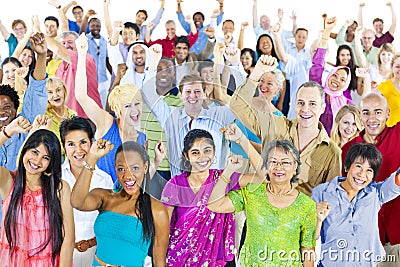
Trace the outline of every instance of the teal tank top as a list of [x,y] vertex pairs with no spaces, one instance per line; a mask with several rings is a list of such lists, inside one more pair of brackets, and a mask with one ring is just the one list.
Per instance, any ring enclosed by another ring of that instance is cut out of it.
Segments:
[[[94,231],[97,241],[97,247],[96,254],[99,259],[107,264],[120,266],[131,267],[143,266],[145,257],[147,256],[150,243],[150,241],[145,240],[143,236],[143,227],[141,222],[138,218],[128,215],[121,214],[110,211],[101,211],[97,217],[94,226]],[[93,266],[101,266],[95,259]]]

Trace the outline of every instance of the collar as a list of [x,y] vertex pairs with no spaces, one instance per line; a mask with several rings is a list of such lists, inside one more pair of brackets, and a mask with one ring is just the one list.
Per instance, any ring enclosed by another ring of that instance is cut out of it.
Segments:
[[[193,119],[206,118],[210,118],[209,114],[208,116],[208,111],[206,109],[202,108],[198,116]],[[190,118],[188,119],[192,118],[187,114],[185,109],[183,108],[181,113],[179,117],[179,119],[183,119]]]
[[[324,127],[320,121],[318,123],[318,127],[319,133],[315,139],[317,144],[322,144],[320,143],[324,142],[327,144],[329,144],[331,140],[328,135]],[[296,136],[298,136],[298,130],[297,132],[298,125],[298,121],[297,119],[293,119],[291,120],[294,127],[293,128],[296,132]]]
[[[389,127],[385,125],[385,127],[381,134],[378,135],[376,139],[376,143],[375,146],[382,142],[389,133],[392,128],[396,127],[397,123],[395,126],[391,127]],[[363,129],[356,138],[357,138],[356,141],[361,142],[366,142],[363,137],[363,136],[365,133],[365,129]],[[400,123],[399,126],[397,127],[400,127]]]
[[[338,176],[329,182],[329,183],[326,189],[326,192],[333,192],[337,190],[340,190],[345,191],[345,189],[344,188],[340,186],[340,183],[345,181],[347,178],[348,177]],[[357,195],[361,192],[363,192],[367,194],[372,192],[372,188],[375,187],[376,182],[375,181],[371,181],[366,187],[359,191]]]

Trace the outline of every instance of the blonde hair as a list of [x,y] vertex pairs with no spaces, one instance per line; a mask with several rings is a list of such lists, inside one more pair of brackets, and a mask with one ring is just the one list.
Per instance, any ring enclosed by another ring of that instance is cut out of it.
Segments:
[[[396,51],[394,47],[391,43],[386,43],[382,45],[381,46],[378,51],[377,55],[378,61],[378,65],[379,67],[382,63],[380,57],[383,51],[384,52],[389,52],[393,54],[394,56],[396,53]],[[393,64],[393,61],[390,63]]]
[[134,100],[136,100],[142,103],[142,97],[141,93],[137,87],[133,84],[129,83],[125,83],[115,87],[111,92],[108,97],[108,102],[111,109],[115,114],[116,118],[120,118],[121,112],[121,108],[123,104],[130,103]]
[[349,113],[353,114],[355,121],[357,129],[357,130],[352,137],[350,137],[349,141],[358,135],[359,133],[363,128],[362,123],[360,117],[360,113],[358,109],[355,105],[351,104],[346,104],[340,108],[335,118],[331,131],[331,138],[333,142],[334,142],[340,147],[345,144],[341,144],[341,136],[339,130],[339,122],[343,116],[344,116]]
[[391,61],[391,72],[389,78],[389,79],[394,78],[393,65],[396,59],[398,59],[400,57],[400,53],[398,52],[396,52],[396,54],[395,52]]
[[[51,77],[47,79],[46,84],[46,89],[53,89],[59,88],[63,90],[64,92],[64,104],[66,103],[68,94],[67,90],[66,85],[62,79],[55,77]],[[52,108],[49,102],[48,103],[48,108]]]

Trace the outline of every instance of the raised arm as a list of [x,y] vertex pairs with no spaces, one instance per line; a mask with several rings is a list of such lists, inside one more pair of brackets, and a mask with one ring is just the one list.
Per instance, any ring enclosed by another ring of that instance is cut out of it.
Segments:
[[208,39],[206,45],[199,55],[197,55],[197,59],[200,61],[201,60],[208,59],[212,54],[214,49],[215,43],[215,32],[214,28],[210,27],[208,27],[204,29],[204,33],[208,36]]
[[362,45],[360,40],[361,38],[363,28],[359,26],[358,26],[355,31],[354,36],[354,40],[355,40],[354,44],[355,50],[355,56],[356,56],[359,67],[368,69],[370,65],[363,51]]
[[[224,58],[223,60],[224,53],[226,49],[223,43],[217,43],[214,48],[214,75],[213,79],[214,87],[214,98],[219,101],[225,105],[225,104],[229,103],[230,99],[230,97],[227,93],[226,91],[227,85],[226,83],[222,83],[220,78],[221,68],[225,69]],[[228,68],[226,77],[230,75],[229,67],[226,68]]]
[[104,189],[94,189],[90,191],[89,190],[92,177],[95,166],[99,158],[107,154],[111,149],[112,151],[114,145],[109,141],[99,138],[92,144],[86,160],[83,164],[84,167],[79,176],[72,190],[71,196],[71,200],[70,200],[72,207],[82,211],[92,211],[97,210],[101,208],[103,203],[103,199]]
[[361,2],[359,5],[358,12],[358,26],[361,26],[359,27],[364,28],[363,21],[363,8],[365,7],[365,3]]
[[372,88],[370,75],[367,68],[356,68],[356,75],[357,77],[362,79],[363,81],[363,86],[357,86],[357,92],[362,98],[371,92],[371,86]]
[[67,182],[62,180],[62,187],[59,194],[59,199],[60,199],[63,221],[63,239],[60,252],[60,267],[68,267],[72,266],[73,260],[73,256],[75,241],[75,230],[73,209],[70,203],[71,190]]
[[70,2],[62,8],[61,9],[64,14],[66,14],[70,8],[77,5],[77,2],[76,1],[72,1]]
[[288,56],[284,48],[284,46],[282,42],[282,27],[280,23],[278,23],[272,27],[271,32],[273,34],[275,43],[275,50],[278,57],[284,64],[286,64],[288,60]]
[[6,28],[0,19],[0,31],[3,37],[6,41],[8,40],[11,34],[10,33]]
[[154,19],[150,21],[153,23],[153,27],[151,31],[151,33],[160,22],[162,18],[164,11],[165,4],[165,0],[160,0],[160,8],[157,13]]
[[397,19],[396,18],[396,13],[391,2],[389,2],[391,1],[387,2],[387,6],[391,9],[392,21],[391,25],[389,29],[389,33],[393,36],[394,36],[396,28]]
[[253,0],[253,7],[252,11],[253,23],[253,28],[256,28],[257,27],[259,23],[258,24],[257,9],[257,0]]
[[48,3],[57,9],[61,23],[61,30],[62,32],[69,31],[68,19],[66,15],[67,12],[70,7],[78,4],[74,1],[73,1],[68,4],[63,8],[61,8],[61,6],[58,0],[49,0],[49,2]]
[[316,206],[317,214],[317,221],[315,239],[317,240],[320,236],[321,231],[323,222],[325,219],[329,214],[331,207],[332,206],[329,206],[328,202],[318,202]]
[[292,11],[292,15],[290,17],[292,21],[292,32],[293,36],[295,36],[297,28],[298,28],[297,23],[297,15],[295,11]]
[[[33,26],[26,32],[26,33],[23,38],[19,41],[12,55],[12,57],[14,57],[18,59],[22,52],[26,46],[33,32],[32,28]],[[33,25],[33,21],[32,19],[32,23]]]
[[244,47],[244,33],[249,24],[248,22],[243,22],[241,25],[238,41],[238,47],[241,51]]
[[75,97],[78,102],[82,107],[84,111],[87,115],[93,122],[96,126],[96,137],[102,137],[106,133],[111,126],[113,121],[113,117],[106,111],[99,107],[93,99],[88,96],[87,91],[87,81],[86,64],[86,60],[88,44],[87,38],[83,32],[76,41],[76,45],[78,52],[78,58],[76,74],[75,81]]
[[85,33],[86,35],[86,30],[88,27],[88,21],[90,17],[96,15],[96,13],[93,9],[89,9],[86,13],[82,21],[82,23],[80,28],[80,32],[78,33],[82,34],[80,33]]
[[109,12],[109,8],[110,0],[104,0],[103,3],[104,20],[108,38],[111,38],[113,31],[113,29],[111,21]]
[[177,6],[178,4],[177,11],[178,19],[181,25],[185,31],[189,34],[190,32],[190,25],[185,20],[185,16],[183,14],[181,7],[181,2],[183,2],[183,0],[177,0]]
[[119,38],[120,34],[123,28],[123,22],[121,21],[115,21],[113,24],[113,31],[109,42],[111,46],[116,46],[118,43]]
[[36,64],[32,75],[35,80],[45,80],[46,76],[46,67],[47,49],[47,45],[45,37],[43,33],[35,33],[30,39],[31,48],[35,51],[37,55]]

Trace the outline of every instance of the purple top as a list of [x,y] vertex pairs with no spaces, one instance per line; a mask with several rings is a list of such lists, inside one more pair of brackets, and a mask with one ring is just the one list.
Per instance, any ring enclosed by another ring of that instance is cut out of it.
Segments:
[[[196,195],[191,188],[188,181],[188,173],[184,171],[184,173],[174,176],[166,185],[162,193],[161,201],[167,206],[175,206],[175,208],[171,220],[171,230],[175,223],[189,208],[193,206],[193,201],[196,197]],[[241,174],[234,172],[231,177],[231,181],[226,191],[231,191],[240,189],[239,182],[239,178]],[[214,175],[215,172],[218,172],[218,178],[223,170],[210,169],[210,176]],[[202,186],[211,187],[211,192],[214,185],[214,183],[208,179],[208,183],[203,184]],[[168,201],[165,200],[168,199]]]
[[388,30],[387,32],[380,37],[376,37],[375,35],[375,40],[373,42],[373,46],[379,48],[384,44],[387,43],[392,43],[394,39],[394,38],[390,33]]

